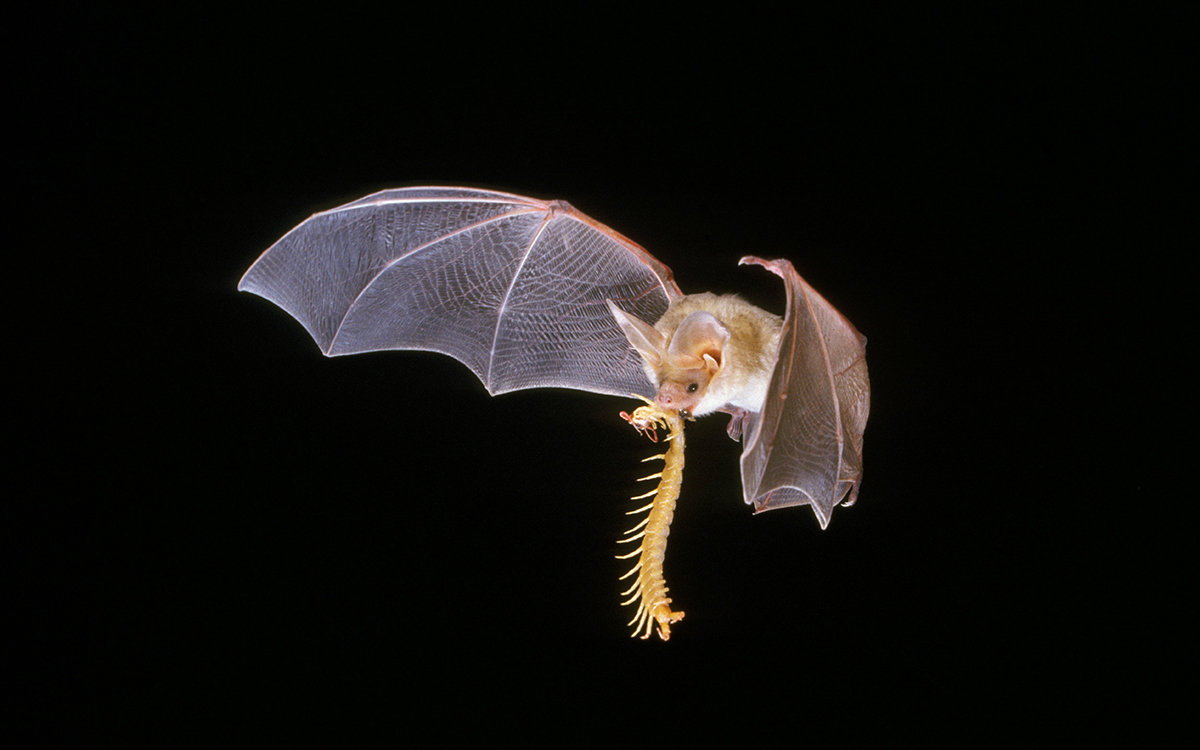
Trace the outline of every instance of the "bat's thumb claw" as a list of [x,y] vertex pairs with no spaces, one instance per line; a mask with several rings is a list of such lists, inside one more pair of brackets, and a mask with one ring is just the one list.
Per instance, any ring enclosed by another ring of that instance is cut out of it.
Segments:
[[788,279],[787,272],[792,269],[791,263],[785,259],[767,260],[754,256],[745,256],[739,260],[739,265],[743,265],[752,264],[759,265],[774,273],[782,278]]

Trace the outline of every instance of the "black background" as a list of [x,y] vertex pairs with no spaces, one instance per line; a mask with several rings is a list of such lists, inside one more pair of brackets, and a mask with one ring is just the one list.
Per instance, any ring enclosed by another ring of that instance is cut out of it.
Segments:
[[[873,737],[1054,737],[1155,727],[1175,711],[1159,692],[1182,674],[1165,576],[1183,550],[1162,534],[1184,502],[1168,440],[1150,418],[1185,406],[1168,381],[1180,356],[1148,335],[1182,322],[1154,306],[1174,278],[1160,253],[1190,249],[1170,229],[1195,202],[1170,186],[1185,164],[1161,143],[1179,126],[1183,98],[1171,88],[1173,18],[1124,18],[1082,4],[1077,9],[778,16],[725,7],[726,16],[662,19],[491,7],[426,19],[399,10],[205,17],[181,9],[143,37],[112,16],[95,19],[107,36],[66,79],[77,116],[54,121],[63,143],[87,154],[55,183],[108,199],[99,242],[76,244],[69,274],[101,301],[73,311],[74,344],[59,372],[79,426],[55,435],[66,465],[48,479],[50,520],[35,559],[58,573],[40,692],[90,731],[272,741],[299,736],[427,742],[477,736],[635,744],[728,730],[796,742]],[[463,184],[564,200],[637,241],[672,268],[683,291],[736,292],[779,312],[784,291],[773,275],[734,264],[744,254],[786,258],[866,335],[873,392],[861,498],[822,531],[807,507],[754,515],[741,502],[737,449],[716,417],[689,427],[688,464],[665,567],[675,606],[688,614],[669,642],[630,640],[616,545],[651,448],[616,416],[631,403],[579,392],[523,392],[492,399],[464,366],[438,355],[401,351],[327,360],[286,313],[234,286],[255,257],[306,216],[386,187]]]

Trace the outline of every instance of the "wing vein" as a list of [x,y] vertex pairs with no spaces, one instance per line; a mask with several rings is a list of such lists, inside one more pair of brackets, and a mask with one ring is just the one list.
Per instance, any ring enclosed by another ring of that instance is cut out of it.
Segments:
[[[475,230],[496,221],[528,213],[541,212],[537,207],[515,208],[503,214],[498,214],[440,235],[426,242],[408,249],[388,262],[365,283],[348,306],[330,340],[328,350],[332,351],[341,332],[343,324],[348,320],[358,303],[377,280],[400,261],[458,235]],[[428,200],[413,200],[409,201],[388,201],[388,203],[417,203],[440,202]],[[355,208],[375,208],[377,204],[372,204]],[[333,209],[329,214],[340,209]]]
[[491,343],[487,371],[487,380],[485,386],[489,393],[492,393],[493,368],[500,328],[513,290],[534,248],[557,212],[551,207],[546,213],[541,225],[523,253],[497,310],[496,322]]
[[519,196],[502,193],[491,193],[486,196],[481,195],[469,197],[456,195],[449,195],[438,197],[423,195],[407,198],[398,198],[390,197],[368,202],[364,199],[316,213],[314,217],[364,209],[374,210],[381,206],[405,204],[474,203],[484,203],[507,204],[516,207],[523,207],[532,212],[544,210],[544,205],[531,199],[523,199]]
[[[832,401],[833,428],[836,436],[837,450],[836,470],[833,474],[834,479],[842,477],[842,468],[844,464],[843,451],[845,440],[842,423],[840,401],[838,394],[833,366],[826,339],[826,330],[818,324],[815,327],[826,379],[822,386],[827,385]],[[818,321],[809,290],[805,281],[804,296],[804,304],[810,320]],[[837,493],[840,483],[835,480],[833,488],[833,497],[829,498],[831,511],[833,506],[837,504]],[[825,523],[827,523],[829,511],[825,511]],[[811,493],[805,493],[811,497]]]

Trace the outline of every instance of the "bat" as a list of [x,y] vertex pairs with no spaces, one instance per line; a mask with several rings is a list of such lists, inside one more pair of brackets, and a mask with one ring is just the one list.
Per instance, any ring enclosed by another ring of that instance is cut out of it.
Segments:
[[[733,295],[682,294],[670,270],[639,245],[561,201],[544,201],[500,192],[456,187],[418,187],[383,191],[310,217],[266,250],[243,276],[238,287],[274,302],[302,323],[327,357],[391,349],[433,350],[456,358],[477,374],[491,396],[525,388],[554,387],[645,399],[648,404],[627,417],[641,432],[660,425],[670,431],[660,491],[682,470],[682,421],[720,411],[730,414],[729,434],[744,441],[741,465],[744,500],[757,512],[807,503],[824,529],[836,504],[853,505],[862,480],[862,442],[869,411],[869,385],[863,336],[797,273],[790,262],[746,256],[740,263],[760,265],[782,278],[788,298],[782,319]],[[640,599],[638,629],[656,619],[664,640],[681,613],[670,613],[661,579],[661,558],[648,560],[663,550],[674,499],[656,498],[643,531],[639,576],[634,599]]]

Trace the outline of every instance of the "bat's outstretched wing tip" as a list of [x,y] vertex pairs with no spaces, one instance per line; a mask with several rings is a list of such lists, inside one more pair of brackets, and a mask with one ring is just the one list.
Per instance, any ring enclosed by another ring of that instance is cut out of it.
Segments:
[[236,291],[251,293],[259,296],[263,296],[259,286],[255,283],[252,277],[255,275],[258,261],[256,260],[243,274],[240,278],[236,286]]

